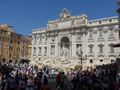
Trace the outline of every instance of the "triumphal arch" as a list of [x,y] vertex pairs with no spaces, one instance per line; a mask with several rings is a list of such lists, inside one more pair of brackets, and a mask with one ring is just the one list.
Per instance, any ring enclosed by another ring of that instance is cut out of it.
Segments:
[[[100,19],[94,20],[88,20],[88,16],[86,14],[82,14],[73,16],[71,15],[71,11],[66,10],[68,9],[63,9],[61,13],[58,15],[61,16],[57,19],[48,21],[47,27],[45,28],[34,29],[32,33],[32,50],[31,59],[32,63],[36,63],[42,65],[48,65],[53,67],[68,68],[72,68],[76,65],[80,65],[82,60],[83,67],[84,66],[91,66],[102,64],[111,63],[115,61],[117,50],[113,48],[112,47],[113,44],[117,43],[119,39],[118,36],[119,36],[118,31],[118,17],[113,17]],[[105,49],[106,47],[106,51]]]

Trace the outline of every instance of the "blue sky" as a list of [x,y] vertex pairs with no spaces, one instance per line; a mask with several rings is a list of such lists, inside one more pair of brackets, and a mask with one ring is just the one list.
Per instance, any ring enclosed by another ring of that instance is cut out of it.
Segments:
[[13,27],[13,31],[17,33],[21,34],[25,36],[29,34],[32,34],[32,31],[33,29],[42,28],[46,27],[49,20],[53,20],[59,18],[59,14],[60,14],[63,8],[65,8],[69,10],[70,11],[72,11],[71,15],[77,15],[82,14],[84,13],[88,15],[88,19],[90,20],[104,18],[108,17],[117,16],[118,15],[116,11],[118,6],[117,5],[117,0],[0,0],[0,24],[7,23],[8,25]]

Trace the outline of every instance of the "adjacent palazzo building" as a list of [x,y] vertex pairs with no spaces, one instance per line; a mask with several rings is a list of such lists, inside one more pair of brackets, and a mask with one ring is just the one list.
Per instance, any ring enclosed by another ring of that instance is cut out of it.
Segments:
[[72,67],[81,63],[81,59],[82,60],[83,66],[91,66],[102,64],[106,64],[114,62],[117,56],[118,49],[112,47],[112,45],[117,43],[119,40],[118,18],[119,17],[113,17],[105,18],[93,20],[88,20],[88,16],[85,14],[77,15],[73,16],[71,15],[71,11],[66,10],[68,9],[64,9],[63,8],[62,13],[58,14],[60,15],[60,18],[53,20],[48,21],[47,27],[43,28],[34,29],[32,33],[32,48],[31,61],[33,61],[36,63],[45,64],[50,65],[54,67],[62,67],[66,68],[68,67]]

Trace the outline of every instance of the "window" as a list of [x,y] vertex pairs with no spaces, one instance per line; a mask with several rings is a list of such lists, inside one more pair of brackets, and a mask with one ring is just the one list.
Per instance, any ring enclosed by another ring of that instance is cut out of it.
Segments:
[[13,50],[13,47],[11,46],[10,45],[9,50]]
[[42,36],[40,36],[40,41],[42,41]]
[[10,55],[9,54],[9,51],[6,51],[6,56]]
[[8,49],[10,45],[8,44],[6,46]]
[[103,35],[102,30],[99,30],[99,37],[103,37],[101,36]]
[[4,32],[1,34],[6,35],[6,33]]
[[110,19],[109,22],[112,22],[112,19]]
[[36,53],[36,47],[34,47],[34,53]]
[[13,36],[11,33],[11,38]]
[[39,47],[39,53],[41,53],[41,47]]
[[92,22],[89,23],[92,24]]
[[9,57],[11,57],[11,53],[9,53]]
[[113,29],[110,29],[110,35],[113,35]]
[[114,47],[112,46],[110,46],[110,52],[113,53],[114,53]]
[[103,21],[99,21],[99,24],[103,23],[101,22]]
[[89,34],[90,37],[94,36],[93,35],[92,31],[90,31]]
[[101,53],[103,53],[103,46],[99,46],[100,52]]
[[17,57],[19,57],[19,54],[17,54]]
[[17,47],[17,51],[20,51],[20,49],[21,48]]
[[90,59],[90,63],[93,63],[93,61],[94,60]]
[[19,40],[18,42],[18,46],[20,44]]
[[43,48],[45,49],[45,55],[47,52],[47,47]]
[[93,46],[88,47],[90,48],[90,53],[93,53]]
[[103,62],[103,60],[100,60],[100,62]]
[[111,63],[115,62],[113,61],[115,60],[111,60]]
[[8,40],[9,41],[10,41],[9,37]]
[[39,58],[39,61],[41,61],[41,58]]
[[12,40],[10,40],[11,45],[12,44]]

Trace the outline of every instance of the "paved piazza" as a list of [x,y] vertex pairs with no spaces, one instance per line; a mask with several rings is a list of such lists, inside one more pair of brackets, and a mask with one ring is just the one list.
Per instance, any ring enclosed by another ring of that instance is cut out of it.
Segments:
[[119,49],[113,48],[112,45],[118,43],[119,41],[119,36],[118,21],[118,17],[112,17],[99,19],[93,20],[88,20],[88,15],[84,14],[77,15],[73,16],[70,14],[73,12],[66,10],[68,9],[63,9],[61,13],[59,14],[60,18],[53,20],[49,20],[47,24],[47,27],[43,28],[34,29],[32,33],[32,52],[31,59],[32,63],[40,65],[48,65],[54,67],[58,67],[63,69],[70,68],[74,68],[75,65],[80,65],[82,59],[83,64],[83,68],[85,68],[87,66],[93,66],[101,64],[106,64],[114,62],[119,53]]

